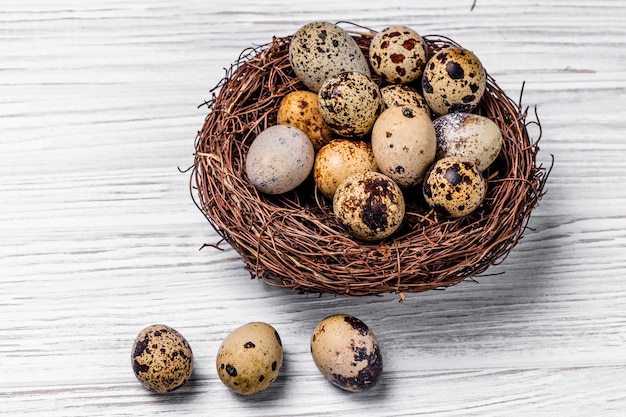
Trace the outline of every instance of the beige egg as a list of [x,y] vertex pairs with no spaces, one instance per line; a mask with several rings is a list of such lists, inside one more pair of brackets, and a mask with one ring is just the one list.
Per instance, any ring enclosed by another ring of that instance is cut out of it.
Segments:
[[320,89],[318,95],[320,112],[326,124],[340,136],[359,138],[368,134],[380,113],[384,110],[384,102],[378,85],[372,81],[370,77],[362,73],[353,71],[339,73],[326,80]]
[[426,101],[420,92],[411,86],[398,84],[392,84],[381,88],[381,92],[386,109],[387,108],[395,106],[404,106],[409,105],[423,110],[430,118],[432,113]]
[[304,132],[295,127],[287,125],[274,125],[262,131],[252,142],[248,150],[246,160],[246,173],[249,180],[256,189],[267,194],[281,194],[293,190],[307,178],[311,171],[314,163],[315,153],[312,143]]
[[277,378],[283,362],[283,350],[280,336],[273,326],[262,322],[251,322],[240,327],[231,332],[223,341],[219,349],[216,360],[217,373],[223,384],[236,393],[244,395],[251,395],[266,390]]
[[131,361],[134,374],[143,386],[158,393],[165,393],[173,391],[185,384],[192,374],[193,368],[193,353],[186,339],[176,330],[166,325],[156,324],[147,327],[140,332],[136,338],[132,348]]
[[479,103],[484,93],[486,86],[486,72],[477,56],[470,51],[460,47],[450,47],[441,50],[430,58],[424,71],[422,79],[423,95],[432,111],[438,115],[443,115],[456,112],[471,112]]
[[369,171],[350,176],[339,185],[333,197],[333,211],[338,220],[354,238],[366,241],[380,240],[390,236],[401,226],[405,212],[405,203],[403,193],[397,184],[390,178],[378,172]]
[[434,161],[436,153],[436,135],[431,119],[421,110],[412,106],[395,106],[387,109],[379,116],[372,131],[371,138],[372,149],[380,172],[390,177],[403,188],[411,187],[420,184],[426,172]]
[[311,339],[311,352],[314,362],[321,373],[334,385],[345,390],[355,392],[364,391],[373,388],[382,375],[383,371],[383,359],[377,339],[374,334],[366,324],[358,318],[344,314],[338,314],[327,317],[316,326]]
[[437,159],[450,156],[460,156],[468,159],[478,166],[481,171],[486,170],[497,157],[501,149],[503,140],[502,134],[496,123],[486,117],[471,113],[452,113],[438,118],[433,122],[437,137]]
[[418,79],[422,73],[427,61],[427,56],[424,42],[421,36],[414,30],[408,27],[396,25],[387,28],[379,32],[372,38],[369,48],[369,59],[371,66],[375,73],[382,76],[387,82],[397,84],[404,84],[412,82]]
[[475,164],[463,157],[447,157],[437,161],[431,168],[424,179],[423,192],[426,201],[433,210],[446,217],[458,218],[468,215],[477,209],[482,203],[485,197],[487,189],[487,183],[481,172]]
[[377,171],[378,169],[370,144],[359,140],[341,139],[335,139],[320,149],[316,156],[313,171],[313,177],[316,184],[321,193],[327,198],[332,199],[340,183],[353,174],[369,171]]
[[318,95],[310,91],[299,90],[289,93],[282,99],[278,109],[277,120],[277,124],[290,125],[296,127],[303,131],[311,141],[315,149],[318,150],[332,139],[332,131],[325,123],[319,111]]
[[368,61],[353,37],[344,29],[334,24],[327,22],[312,22],[303,26],[292,36],[289,46],[289,58],[290,64],[296,75],[311,91],[317,93],[324,82],[330,77],[338,73],[346,71],[357,71],[370,77],[371,74]]

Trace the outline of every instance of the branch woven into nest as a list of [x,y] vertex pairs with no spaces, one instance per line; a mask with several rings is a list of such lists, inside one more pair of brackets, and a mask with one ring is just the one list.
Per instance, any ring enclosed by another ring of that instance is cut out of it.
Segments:
[[[351,238],[334,217],[331,201],[325,200],[310,178],[295,191],[279,196],[260,194],[248,181],[245,174],[245,158],[250,143],[264,129],[275,124],[279,103],[287,93],[305,88],[295,76],[289,64],[288,50],[290,36],[273,39],[270,44],[244,50],[213,91],[219,91],[207,104],[209,112],[195,143],[194,169],[190,180],[193,199],[218,234],[240,254],[251,275],[271,285],[309,292],[361,296],[389,293],[418,292],[447,287],[482,273],[490,266],[502,262],[523,235],[532,210],[541,198],[549,171],[536,164],[539,138],[531,142],[527,128],[527,109],[523,110],[504,93],[488,75],[486,91],[476,113],[489,117],[500,127],[504,140],[499,157],[485,173],[488,180],[488,193],[483,205],[471,215],[460,219],[450,220],[437,216],[423,201],[420,190],[408,190],[405,194],[407,205],[403,227],[390,238],[381,242],[362,242]],[[451,40],[440,36],[425,36],[430,56],[444,47],[459,46]],[[370,35],[362,34],[354,36],[367,58]]]

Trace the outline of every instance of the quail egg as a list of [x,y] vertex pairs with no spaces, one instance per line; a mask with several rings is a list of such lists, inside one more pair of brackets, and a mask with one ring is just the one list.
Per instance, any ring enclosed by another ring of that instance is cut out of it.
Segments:
[[432,113],[421,93],[411,86],[399,84],[390,84],[380,89],[386,108],[396,106],[401,106],[410,105],[423,110],[430,118]]
[[277,124],[290,125],[298,128],[304,132],[311,141],[315,149],[318,150],[332,139],[332,131],[325,123],[319,111],[318,99],[318,95],[310,91],[300,90],[289,93],[282,99],[278,109],[277,118]]
[[462,156],[476,164],[481,171],[487,169],[497,157],[501,149],[503,138],[499,127],[489,118],[474,113],[451,113],[438,118],[433,122],[437,137],[437,159],[449,156]]
[[368,61],[353,37],[347,31],[336,25],[328,22],[312,22],[303,26],[293,35],[289,45],[289,61],[296,75],[310,91],[317,93],[326,79],[338,73],[346,71],[357,71],[370,77],[371,73]]
[[379,116],[372,131],[371,138],[372,149],[378,166],[381,172],[391,178],[403,188],[411,187],[420,184],[426,172],[434,161],[436,153],[436,136],[432,121],[424,112],[414,106],[395,106],[387,109]]
[[351,175],[362,172],[378,170],[370,144],[359,140],[352,140],[339,138],[332,141],[320,149],[316,156],[313,171],[314,180],[321,193],[327,198],[332,199],[339,184]]
[[377,33],[372,39],[369,48],[369,58],[371,66],[375,73],[382,76],[387,82],[397,84],[404,84],[412,82],[418,79],[421,75],[426,64],[427,60],[425,45],[421,36],[414,30],[405,26],[400,26],[396,25],[387,28]]
[[487,183],[478,167],[468,159],[461,157],[446,157],[436,161],[426,174],[423,185],[423,194],[426,201],[431,208],[445,217],[458,218],[468,215],[478,208],[484,200],[487,189]]
[[375,386],[383,372],[383,360],[380,348],[376,337],[367,325],[356,317],[344,314],[338,314],[327,317],[316,326],[311,339],[311,353],[315,364],[324,377],[336,386],[345,390],[354,392],[365,391]]
[[245,169],[249,180],[256,189],[267,194],[281,194],[293,190],[307,178],[311,171],[314,163],[315,153],[313,145],[307,135],[298,128],[288,125],[274,125],[262,131],[253,141],[248,149]]
[[380,240],[390,236],[401,226],[405,212],[405,202],[403,194],[398,185],[390,178],[378,172],[368,171],[350,176],[339,185],[333,197],[333,211],[338,220],[354,238],[366,241]]
[[217,373],[223,384],[236,393],[244,395],[251,395],[266,390],[277,378],[283,362],[283,350],[280,336],[273,326],[263,322],[251,322],[239,327],[230,333],[223,341],[219,349],[216,360]]
[[471,112],[479,103],[484,93],[486,86],[486,73],[482,64],[475,54],[468,50],[460,47],[449,47],[441,50],[431,57],[425,68],[422,79],[423,94],[430,108],[438,115],[443,115],[455,112]]
[[378,85],[368,76],[359,72],[350,71],[338,73],[326,80],[319,91],[319,108],[323,119],[332,130],[341,136],[352,137],[362,137],[370,132],[375,121],[384,108],[384,102]]
[[185,384],[192,374],[193,366],[193,353],[186,339],[176,330],[166,325],[156,324],[144,328],[135,339],[132,349],[131,361],[134,374],[143,386],[158,393],[165,393],[173,391]]

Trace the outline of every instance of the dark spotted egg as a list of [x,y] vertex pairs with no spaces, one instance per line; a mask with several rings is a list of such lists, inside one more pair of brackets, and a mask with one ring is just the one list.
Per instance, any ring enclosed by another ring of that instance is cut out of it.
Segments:
[[296,75],[311,91],[317,93],[325,80],[339,72],[350,71],[358,71],[370,77],[371,73],[368,62],[355,40],[347,31],[336,25],[328,22],[312,22],[303,26],[293,35],[289,45],[289,58],[290,64]]
[[425,68],[422,79],[423,94],[430,108],[438,115],[443,115],[456,112],[470,112],[478,105],[484,93],[486,85],[486,73],[480,60],[470,51],[460,47],[450,47],[441,50],[430,58]]
[[240,327],[231,332],[223,341],[219,349],[216,360],[217,373],[223,384],[236,393],[244,395],[251,395],[266,390],[276,380],[283,362],[283,351],[280,336],[273,326],[262,322],[251,322]]
[[430,118],[432,113],[426,101],[421,93],[411,86],[400,84],[391,84],[381,88],[381,92],[386,108],[396,106],[403,106],[408,105],[416,107],[423,110],[426,115]]
[[318,103],[320,112],[325,123],[336,133],[341,136],[357,138],[367,135],[371,130],[378,116],[384,109],[384,101],[378,85],[368,76],[360,72],[354,71],[349,71],[336,74],[325,81],[318,93]]
[[375,73],[382,76],[387,82],[395,84],[406,84],[417,80],[421,75],[426,64],[427,60],[425,45],[421,36],[414,30],[405,26],[400,26],[396,25],[387,28],[377,33],[372,39],[369,48],[369,58],[371,66]]
[[365,241],[371,241],[380,240],[390,236],[401,226],[405,213],[405,203],[403,194],[400,188],[391,178],[378,172],[368,171],[351,175],[342,182],[336,190],[333,199],[333,212],[338,220],[352,236]]
[[132,348],[131,361],[134,374],[143,386],[158,393],[164,393],[172,391],[180,387],[190,378],[193,368],[193,353],[186,339],[177,331],[169,326],[157,324],[146,327],[136,337]]
[[423,193],[426,201],[433,210],[446,217],[458,218],[468,215],[478,208],[482,203],[485,197],[487,189],[487,183],[478,167],[468,159],[461,157],[446,157],[436,161],[426,174],[423,184]]
[[383,371],[383,361],[379,345],[375,336],[368,326],[358,318],[344,314],[338,314],[327,317],[316,326],[311,339],[311,352],[314,362],[321,373],[334,385],[345,390],[355,392],[367,390],[375,386]]

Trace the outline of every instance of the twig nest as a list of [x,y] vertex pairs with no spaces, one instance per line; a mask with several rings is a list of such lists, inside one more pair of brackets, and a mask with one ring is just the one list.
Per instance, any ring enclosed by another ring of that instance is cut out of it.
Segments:
[[[245,168],[253,140],[265,129],[276,124],[280,102],[291,92],[308,90],[321,96],[301,73],[308,58],[294,57],[314,48],[322,59],[339,61],[334,55],[338,49],[352,51],[360,62],[362,56],[369,62],[369,48],[375,32],[368,32],[335,38],[323,33],[322,25],[314,24],[308,35],[277,37],[266,45],[245,50],[216,87],[220,91],[207,102],[209,113],[197,137],[191,188],[195,201],[217,233],[239,253],[251,275],[270,285],[307,292],[362,296],[394,292],[402,294],[444,288],[484,272],[489,266],[503,261],[522,236],[531,213],[541,198],[549,171],[537,164],[538,140],[531,139],[526,125],[535,124],[541,132],[539,121],[527,121],[528,113],[504,93],[469,51],[453,55],[453,51],[466,51],[451,39],[435,35],[422,37],[428,61],[420,78],[403,85],[408,89],[422,94],[430,109],[420,113],[440,115],[462,111],[485,117],[495,123],[502,136],[501,151],[488,167],[479,170],[487,181],[484,198],[475,210],[459,218],[445,216],[427,203],[420,183],[402,188],[404,195],[404,214],[399,226],[395,215],[401,212],[400,205],[366,226],[369,232],[354,234],[346,224],[349,216],[335,216],[332,199],[319,189],[311,174],[294,189],[278,194],[259,192],[252,183]],[[396,104],[386,104],[382,92],[391,83],[368,69],[372,90],[381,96],[374,106],[377,119],[384,109]],[[346,72],[356,69],[324,66],[317,81],[320,86],[337,71]],[[372,131],[365,130],[348,132],[365,143],[372,141]],[[396,228],[392,234],[381,233],[386,228]],[[351,45],[347,49],[335,48],[334,44]],[[447,94],[440,86],[446,84],[452,88]],[[332,131],[334,122],[324,119]],[[467,66],[458,56],[467,58]],[[405,165],[396,164],[397,172]],[[340,137],[335,130],[333,140]],[[387,222],[388,227],[375,226]]]

